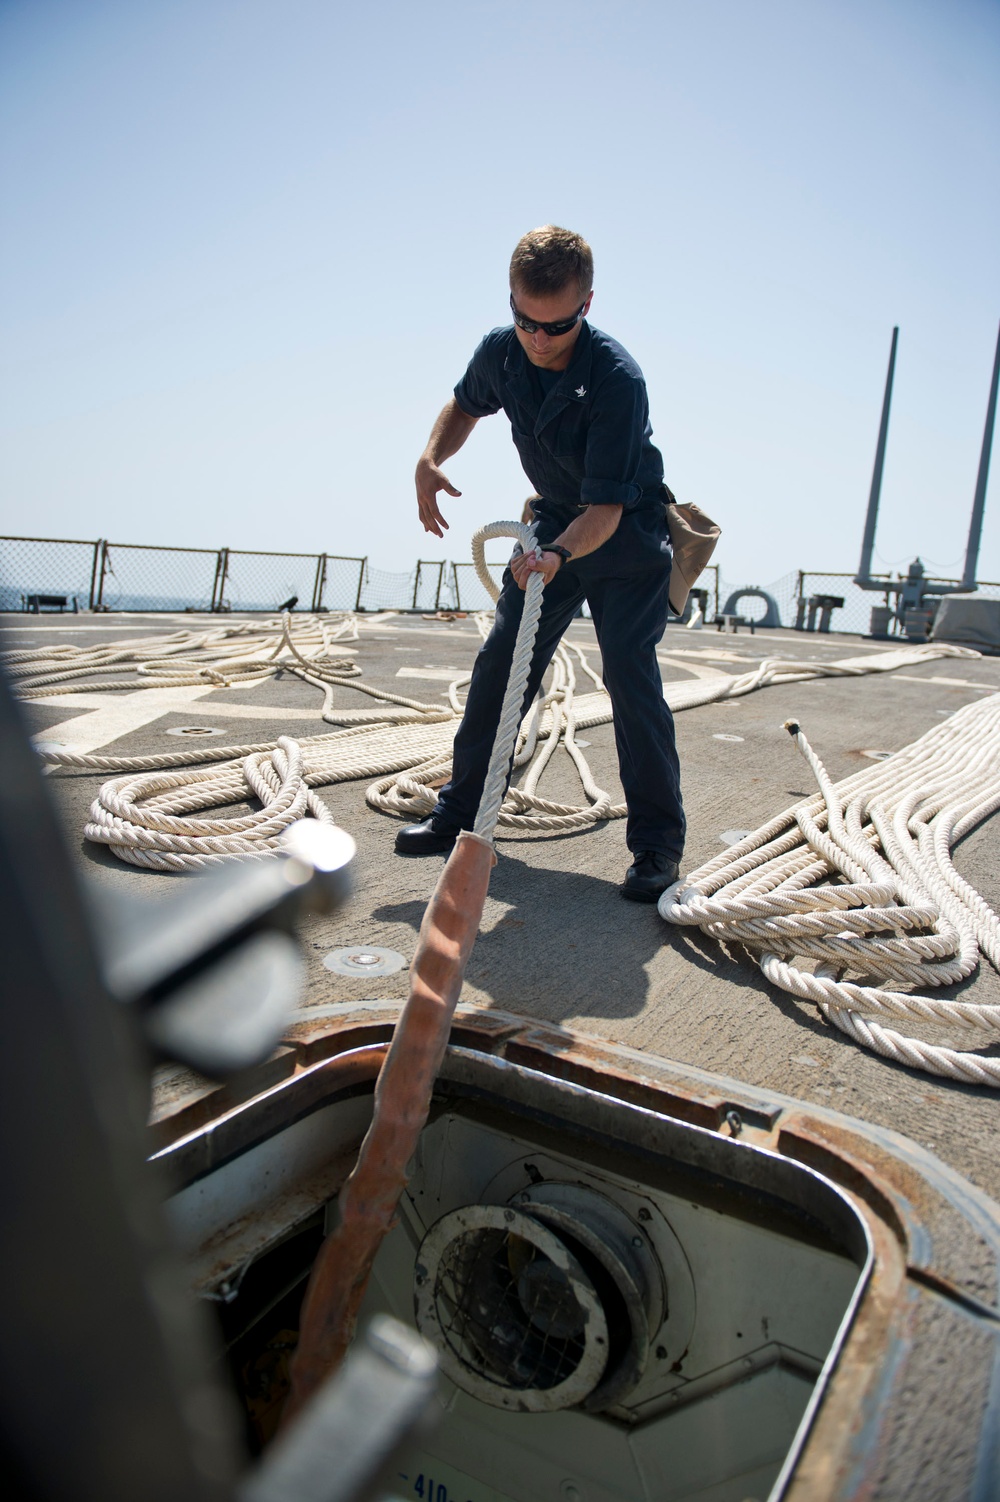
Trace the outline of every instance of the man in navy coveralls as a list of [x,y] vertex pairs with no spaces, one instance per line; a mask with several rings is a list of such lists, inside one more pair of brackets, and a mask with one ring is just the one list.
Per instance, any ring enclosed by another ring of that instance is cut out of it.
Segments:
[[441,538],[448,525],[438,508],[438,492],[459,496],[439,466],[461,448],[479,420],[504,408],[525,472],[539,495],[534,504],[540,554],[515,555],[506,573],[492,631],[477,657],[462,723],[455,740],[452,776],[429,819],[397,831],[396,852],[406,856],[449,851],[459,830],[473,827],[505,692],[528,576],[537,570],[544,578],[543,604],[523,710],[528,711],[559,640],[584,599],[588,601],[602,655],[604,682],[611,699],[621,779],[628,808],[626,841],[634,859],[620,890],[626,898],[653,903],[677,877],[685,830],[673,721],[665,701],[655,650],[666,626],[671,559],[662,458],[652,441],[643,373],[621,345],[585,321],[592,302],[593,259],[581,236],[551,225],[526,233],[514,250],[510,270],[512,326],[495,329],[484,338],[436,423],[415,473],[419,512],[425,530]]

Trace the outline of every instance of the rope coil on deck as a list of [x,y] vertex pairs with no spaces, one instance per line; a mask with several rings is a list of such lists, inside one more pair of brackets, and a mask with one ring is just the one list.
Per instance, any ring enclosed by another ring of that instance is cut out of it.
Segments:
[[[229,746],[206,745],[150,756],[128,757],[40,749],[50,766],[115,774],[99,791],[84,833],[126,861],[162,871],[189,870],[235,857],[266,856],[278,847],[277,812],[269,807],[297,776],[310,814],[323,806],[310,790],[343,781],[374,778],[365,795],[371,808],[407,818],[425,818],[437,804],[435,788],[450,774],[452,744],[464,707],[459,694],[472,673],[459,674],[449,685],[447,707],[402,696],[367,683],[345,645],[359,640],[358,619],[352,616],[290,617],[262,622],[238,622],[94,648],[63,646],[3,653],[20,697],[190,685],[244,688],[288,671],[324,694],[320,719],[339,728],[327,734]],[[518,733],[513,767],[528,768],[520,786],[508,788],[495,822],[507,830],[560,833],[625,815],[626,807],[598,785],[576,737],[576,731],[612,721],[610,701],[581,647],[563,642],[553,658],[549,688],[533,705]],[[890,671],[943,657],[979,657],[970,649],[937,645],[893,650],[825,664],[767,658],[743,674],[673,681],[664,688],[674,712],[747,694],[771,684]],[[578,806],[544,798],[537,789],[559,748],[573,759],[587,802]],[[507,535],[531,546],[532,530],[513,521],[483,526],[472,538],[476,573],[494,601],[500,592],[485,563],[485,541]],[[249,801],[261,801],[259,815],[239,827],[232,817],[189,818]],[[377,701],[362,710],[334,706],[333,695],[345,687]],[[481,635],[489,634],[490,617],[484,613],[475,618]],[[143,774],[170,771],[179,775],[151,783]],[[519,714],[523,685],[503,720]],[[591,681],[588,693],[577,693],[580,674]]]
[[1000,1042],[1000,1006],[929,997],[899,988],[955,985],[975,972],[982,954],[1000,971],[1000,918],[956,870],[950,854],[954,844],[1000,807],[1000,697],[1000,693],[967,705],[912,744],[869,769],[835,784],[796,721],[785,725],[818,780],[820,795],[796,804],[664,892],[658,910],[669,923],[697,926],[717,940],[745,945],[773,985],[815,1005],[824,1017],[856,1042],[893,1061],[965,1083],[1000,1087],[1000,1058],[924,1041],[886,1025],[893,1020],[976,1032],[988,1046]]

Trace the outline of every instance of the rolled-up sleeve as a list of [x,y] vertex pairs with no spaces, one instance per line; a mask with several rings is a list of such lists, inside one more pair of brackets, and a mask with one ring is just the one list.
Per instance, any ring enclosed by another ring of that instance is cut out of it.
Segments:
[[454,388],[454,397],[462,411],[470,417],[479,418],[494,414],[500,409],[501,401],[497,391],[497,359],[494,334],[490,334],[483,339],[472,356],[465,374]]
[[595,395],[589,425],[580,500],[585,505],[622,505],[627,511],[639,500],[643,489],[637,482],[645,437],[649,431],[648,401],[644,382],[616,371]]

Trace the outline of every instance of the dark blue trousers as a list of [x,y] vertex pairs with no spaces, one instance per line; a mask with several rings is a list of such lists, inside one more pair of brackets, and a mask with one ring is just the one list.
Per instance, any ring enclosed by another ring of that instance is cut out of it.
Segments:
[[[666,626],[669,570],[660,567],[625,577],[580,580],[573,569],[562,567],[544,589],[542,611],[521,716],[528,712],[561,637],[585,598],[590,607],[603,660],[603,680],[612,702],[620,774],[628,809],[626,840],[630,851],[652,850],[679,861],[683,851],[685,828],[673,719],[662,693],[662,683],[655,651]],[[441,820],[461,828],[472,828],[483,790],[525,596],[507,570],[493,628],[476,659],[463,720],[455,739],[452,780],[440,790],[437,813]]]

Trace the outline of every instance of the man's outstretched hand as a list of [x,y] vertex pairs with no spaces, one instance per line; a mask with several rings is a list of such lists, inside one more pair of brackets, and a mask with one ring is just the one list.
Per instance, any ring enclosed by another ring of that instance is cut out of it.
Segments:
[[418,463],[415,476],[420,519],[425,531],[442,538],[449,525],[441,514],[437,501],[438,492],[442,490],[453,497],[459,497],[462,493],[454,487],[439,467],[423,456]]
[[515,555],[511,560],[510,567],[515,581],[521,589],[525,590],[532,573],[538,572],[543,575],[543,582],[546,586],[562,565],[563,560],[559,554],[543,551],[540,559],[533,549],[528,552]]

